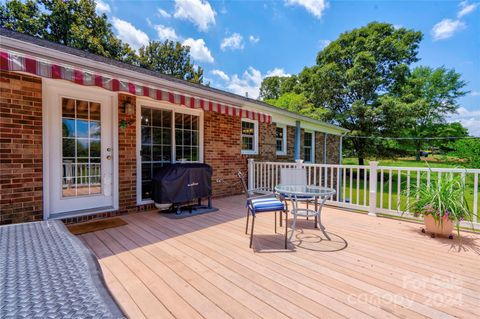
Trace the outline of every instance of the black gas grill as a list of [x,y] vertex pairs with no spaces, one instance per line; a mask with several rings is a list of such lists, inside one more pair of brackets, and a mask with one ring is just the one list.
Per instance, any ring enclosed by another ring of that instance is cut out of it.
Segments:
[[[201,205],[201,198],[208,198],[208,208],[211,208],[212,182],[212,167],[206,164],[196,163],[186,163],[184,164],[173,164],[162,168],[157,171],[152,181],[152,198],[156,204],[172,204],[171,210],[181,213],[180,207],[185,204],[197,201],[197,205]],[[189,207],[190,212],[196,208],[191,205]]]

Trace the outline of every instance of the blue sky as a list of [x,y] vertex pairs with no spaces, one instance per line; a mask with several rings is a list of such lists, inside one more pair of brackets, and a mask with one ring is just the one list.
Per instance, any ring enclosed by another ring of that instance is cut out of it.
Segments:
[[424,32],[424,37],[419,50],[420,64],[434,67],[445,66],[461,73],[470,93],[460,101],[462,106],[457,114],[450,120],[460,120],[476,137],[480,135],[480,3],[472,1],[346,1],[311,0],[230,1],[182,0],[148,1],[97,0],[97,11],[106,13],[117,35],[136,49],[150,40],[163,40],[168,39],[180,41],[191,46],[191,52],[196,63],[205,69],[204,78],[215,87],[256,98],[261,80],[266,76],[296,74],[305,66],[313,66],[317,53],[330,41],[335,40],[340,33],[363,26],[372,21],[386,22]]

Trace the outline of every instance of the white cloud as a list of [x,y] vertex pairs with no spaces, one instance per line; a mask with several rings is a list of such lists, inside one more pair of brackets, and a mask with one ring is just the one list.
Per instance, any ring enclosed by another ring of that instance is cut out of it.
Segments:
[[211,6],[210,3],[204,0],[175,0],[175,10],[174,17],[176,18],[188,20],[192,22],[197,26],[200,31],[207,31],[210,25],[215,24],[215,17],[216,13]]
[[159,39],[163,41],[168,40],[174,41],[178,41],[181,39],[180,38],[176,33],[176,32],[173,28],[162,25],[155,25],[154,28],[156,31]]
[[240,49],[240,50],[244,48],[243,39],[241,35],[237,33],[233,33],[230,37],[224,38],[220,46],[220,48],[224,51],[229,48],[232,50]]
[[183,45],[191,47],[190,48],[190,53],[193,59],[197,61],[212,63],[214,62],[214,59],[210,51],[206,45],[204,40],[202,39],[198,39],[196,40],[192,38],[187,38],[183,43]]
[[259,94],[259,90],[263,77],[260,71],[250,66],[240,77],[236,74],[231,77],[231,81],[227,84],[227,89],[234,93],[244,96],[248,93],[248,97],[253,98],[257,98]]
[[[235,93],[244,96],[248,93],[248,97],[255,99],[259,97],[259,90],[262,82],[265,77],[270,76],[290,76],[290,74],[286,73],[283,68],[275,68],[266,72],[266,74],[262,74],[262,72],[251,66],[240,75],[236,74],[229,77],[225,73],[225,79],[220,74],[216,74],[227,83],[221,87]],[[223,73],[223,71],[217,70]]]
[[449,38],[456,32],[465,28],[466,26],[462,21],[458,20],[444,19],[435,25],[432,30],[432,33],[434,40],[441,40]]
[[167,18],[171,18],[171,14],[164,10],[160,8],[158,8],[157,13],[158,11],[158,16],[160,17]]
[[123,41],[129,44],[136,50],[142,46],[148,44],[149,38],[147,34],[134,26],[129,22],[120,19],[116,17],[112,17],[112,24],[117,33],[119,38]]
[[258,36],[256,37],[252,35],[251,36],[250,34],[249,39],[250,42],[255,44],[259,42],[260,40],[260,38]]
[[96,11],[99,13],[109,13],[111,10],[109,4],[101,0],[96,0]]
[[469,95],[474,96],[480,96],[480,91],[471,91],[469,94]]
[[330,40],[322,39],[324,40],[319,40],[318,42],[321,49],[322,47],[322,49],[328,46],[331,42]]
[[328,8],[329,4],[327,0],[285,0],[285,5],[298,5],[303,7],[309,12],[317,18],[321,18],[321,15],[322,17],[324,11]]
[[457,110],[457,114],[453,115],[449,118],[449,122],[460,122],[463,126],[467,128],[470,135],[476,136],[480,136],[480,110],[475,110],[471,111],[463,107],[461,107]]
[[275,76],[284,77],[288,77],[292,75],[287,73],[286,73],[283,68],[275,68],[272,70],[268,71],[265,77]]
[[215,69],[211,71],[211,73],[219,77],[223,80],[225,81],[229,81],[230,77],[223,71],[221,70]]
[[462,17],[471,13],[476,10],[476,9],[480,4],[480,3],[475,3],[469,4],[468,1],[462,1],[460,4],[461,9],[460,10],[457,15],[458,18],[462,18]]

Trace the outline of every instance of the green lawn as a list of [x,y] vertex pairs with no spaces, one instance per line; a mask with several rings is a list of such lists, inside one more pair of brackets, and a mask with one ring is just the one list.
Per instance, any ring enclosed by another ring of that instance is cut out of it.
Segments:
[[[377,194],[382,194],[377,197],[377,207],[395,210],[405,211],[409,204],[413,202],[414,198],[412,195],[408,196],[406,192],[407,186],[408,173],[404,171],[399,174],[397,170],[392,170],[391,181],[391,186],[389,184],[389,171],[384,169],[383,188],[383,193],[381,190],[381,185],[380,172],[379,175]],[[461,162],[452,158],[447,159],[436,157],[431,157],[425,161],[417,161],[413,158],[409,158],[396,160],[384,160],[380,161],[379,166],[403,167],[419,167],[446,168],[462,168]],[[361,177],[357,180],[357,172],[354,168],[352,178],[352,185],[350,185],[350,175],[348,169],[345,181],[346,186],[345,191],[345,199],[354,204],[364,205],[368,205],[368,180],[364,188],[363,169],[360,173]],[[465,195],[470,208],[473,209],[474,178],[473,174],[468,174],[466,178],[466,191]],[[412,191],[417,185],[417,172],[410,172],[410,195]],[[420,172],[420,187],[427,185],[427,176],[426,172]],[[357,159],[347,158],[342,163],[346,165],[357,165]],[[438,179],[438,173],[432,172],[430,178],[432,180]],[[390,204],[388,197],[389,187],[391,187],[391,193]],[[400,194],[398,191],[399,179],[400,177]],[[352,189],[352,195],[350,199],[350,189]],[[341,195],[343,198],[343,191],[341,190]],[[369,161],[366,161],[367,166]]]

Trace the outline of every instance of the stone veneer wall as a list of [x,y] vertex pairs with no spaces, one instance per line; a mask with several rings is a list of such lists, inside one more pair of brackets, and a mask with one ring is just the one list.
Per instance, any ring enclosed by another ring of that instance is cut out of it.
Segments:
[[43,200],[42,175],[43,171],[42,140],[42,83],[40,78],[10,72],[0,71],[0,78],[0,218],[0,224],[41,220],[43,216]]

